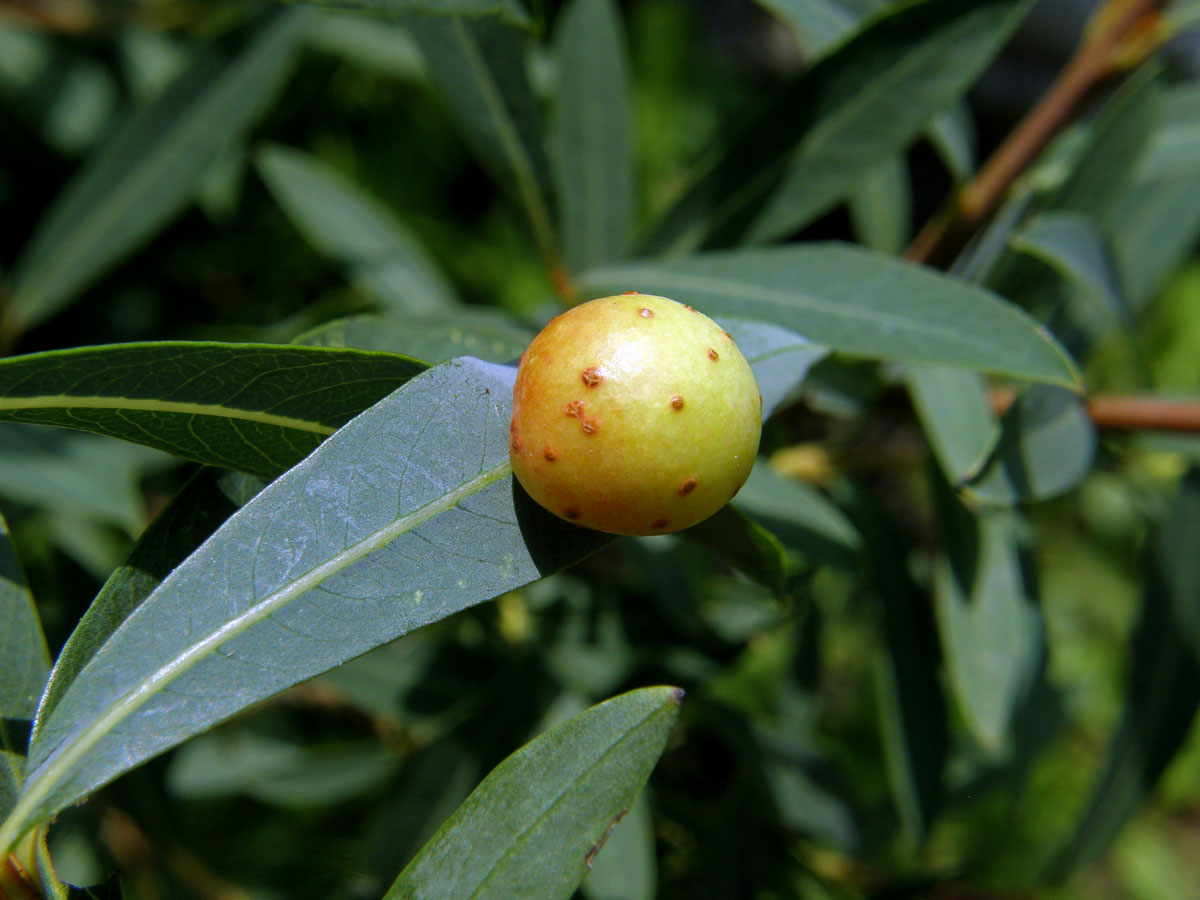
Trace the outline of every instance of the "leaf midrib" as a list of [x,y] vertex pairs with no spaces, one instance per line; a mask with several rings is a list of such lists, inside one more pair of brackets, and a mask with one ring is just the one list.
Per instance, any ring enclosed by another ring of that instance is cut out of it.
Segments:
[[173,657],[110,705],[104,713],[51,753],[34,772],[28,773],[27,788],[9,816],[0,826],[0,854],[19,837],[19,830],[38,805],[50,795],[62,777],[69,773],[112,729],[211,652],[332,576],[435,517],[457,506],[460,502],[510,474],[512,465],[505,460],[422,507],[398,518],[391,523],[344,549],[283,587],[265,596],[252,606]]
[[186,415],[198,415],[249,421],[327,436],[332,434],[337,428],[313,421],[259,411],[229,407],[218,404],[207,404],[140,398],[63,395],[47,395],[30,397],[0,397],[0,412],[30,409],[108,409],[124,411],[160,412]]
[[[965,334],[958,328],[923,322],[920,327],[913,327],[912,320],[878,311],[863,311],[851,305],[824,299],[814,294],[796,290],[788,291],[723,279],[709,274],[693,275],[671,270],[658,274],[630,268],[629,272],[643,283],[653,284],[656,280],[665,278],[669,284],[739,299],[755,299],[782,308],[802,308],[834,319],[841,318],[866,323],[875,328],[886,329],[890,326],[911,333],[922,333],[986,350],[992,348],[991,335],[975,337]],[[619,275],[623,269],[606,269],[602,273],[610,276]],[[1069,380],[1062,378],[1063,383],[1072,384]]]
[[468,899],[477,900],[493,878],[503,862],[512,857],[519,847],[529,840],[531,835],[564,801],[571,789],[590,773],[597,769],[609,757],[634,733],[644,728],[657,716],[665,711],[667,704],[662,704],[650,711],[639,721],[616,738],[594,761],[584,768],[542,811],[537,818],[519,833],[512,842],[508,850],[495,860]]

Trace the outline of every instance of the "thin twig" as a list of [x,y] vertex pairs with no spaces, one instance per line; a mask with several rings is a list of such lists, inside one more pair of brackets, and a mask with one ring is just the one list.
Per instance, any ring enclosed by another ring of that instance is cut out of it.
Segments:
[[[1147,430],[1183,433],[1200,433],[1200,400],[1168,398],[1156,395],[1096,395],[1087,400],[1087,410],[1096,427],[1106,430]],[[1000,415],[1007,410],[1015,399],[1015,392],[1010,389],[998,389],[991,392],[990,398],[993,409]]]
[[1163,31],[1158,10],[1163,0],[1109,0],[1094,16],[1077,51],[1044,96],[989,159],[972,180],[955,193],[918,234],[906,252],[908,259],[945,268],[997,209],[1009,187],[1074,116],[1090,92],[1117,72],[1143,59],[1159,45]]

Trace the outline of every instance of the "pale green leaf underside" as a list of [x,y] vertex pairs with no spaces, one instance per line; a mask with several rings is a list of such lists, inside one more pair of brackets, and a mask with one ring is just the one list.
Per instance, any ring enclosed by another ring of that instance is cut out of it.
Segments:
[[385,900],[511,900],[566,900],[586,874],[592,853],[601,851],[605,835],[631,807],[661,753],[677,715],[682,692],[673,687],[653,687],[630,692],[591,708],[546,732],[510,756],[489,775],[417,855],[385,895]]
[[581,287],[595,297],[631,289],[668,296],[715,316],[741,316],[777,323],[821,345],[849,355],[905,361],[938,362],[1034,381],[1043,381],[1078,389],[1079,375],[1068,355],[1039,323],[1020,310],[986,291],[935,272],[845,244],[811,244],[700,254],[674,262],[619,265],[602,268],[582,276]]
[[351,422],[305,460],[258,495],[167,577],[109,638],[68,687],[30,747],[29,779],[13,820],[0,828],[0,844],[129,768],[259,700],[425,624],[529,582],[585,556],[610,538],[560,523],[513,488],[506,438],[513,371],[466,358],[431,369]]

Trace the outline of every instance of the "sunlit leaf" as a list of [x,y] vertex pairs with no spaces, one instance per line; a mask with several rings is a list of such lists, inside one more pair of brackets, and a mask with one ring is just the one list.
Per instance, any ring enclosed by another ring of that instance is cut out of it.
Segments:
[[26,788],[12,817],[0,829],[0,847],[7,847],[22,831],[130,768],[260,700],[412,630],[531,581],[586,556],[611,538],[561,523],[514,488],[506,448],[513,370],[464,358],[427,371],[355,419],[293,469],[274,481],[165,578],[92,656],[39,727],[31,746]]
[[567,900],[584,877],[594,855],[601,852],[609,830],[619,827],[658,759],[677,716],[682,693],[677,688],[657,687],[629,692],[590,709],[541,735],[499,764],[406,868],[386,895],[387,900],[414,898],[457,900],[461,897],[540,900]]
[[1079,377],[1071,360],[1044,328],[1026,314],[984,290],[946,276],[845,244],[807,244],[793,246],[704,253],[673,262],[612,265],[584,274],[580,284],[593,297],[632,289],[665,296],[694,306],[711,316],[739,316],[777,324],[835,351],[855,356],[944,363],[1076,388]]

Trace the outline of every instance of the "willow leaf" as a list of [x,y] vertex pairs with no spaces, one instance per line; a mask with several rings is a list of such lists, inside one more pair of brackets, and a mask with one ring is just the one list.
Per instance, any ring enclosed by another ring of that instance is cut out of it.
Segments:
[[530,582],[586,556],[610,538],[557,521],[513,487],[506,440],[514,370],[464,358],[429,370],[371,408],[254,498],[170,574],[105,641],[70,684],[31,742],[26,784],[12,815],[0,828],[0,853],[30,828],[125,771],[263,699],[408,632]]
[[396,355],[334,348],[195,342],[165,342],[109,345],[25,355],[0,361],[0,420],[74,428],[150,446],[184,458],[255,474],[273,476],[299,461],[341,425],[425,368],[424,362]]

